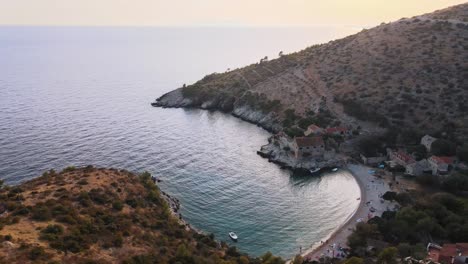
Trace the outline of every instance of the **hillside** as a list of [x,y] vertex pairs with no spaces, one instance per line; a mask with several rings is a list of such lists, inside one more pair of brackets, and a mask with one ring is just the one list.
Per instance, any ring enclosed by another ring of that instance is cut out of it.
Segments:
[[468,3],[412,18],[407,18],[366,30],[351,36],[320,45],[316,45],[296,53],[281,56],[277,59],[257,63],[225,73],[214,73],[193,84],[178,89],[159,98],[155,105],[165,107],[190,107],[218,109],[255,123],[269,130],[277,131],[297,125],[301,121],[326,126],[340,124],[355,127],[364,127],[369,131],[381,131],[378,127],[389,128],[393,127],[435,132],[449,127],[462,136],[468,129],[468,107],[465,103],[468,99]]
[[261,259],[255,259],[239,253],[234,247],[228,248],[226,244],[216,242],[213,237],[199,234],[186,227],[172,214],[167,202],[168,196],[162,193],[154,183],[149,173],[136,175],[124,170],[108,169],[100,169],[89,166],[81,169],[70,167],[59,173],[52,170],[33,180],[14,187],[5,187],[0,189],[0,263],[284,263],[280,259],[267,254]]

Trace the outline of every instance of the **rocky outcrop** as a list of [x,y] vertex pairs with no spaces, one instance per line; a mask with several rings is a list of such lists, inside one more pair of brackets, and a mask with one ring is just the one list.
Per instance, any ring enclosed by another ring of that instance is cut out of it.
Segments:
[[180,88],[163,95],[159,98],[152,105],[157,107],[170,108],[194,108],[218,110],[227,113],[229,113],[236,117],[259,126],[270,132],[276,133],[280,131],[281,127],[274,112],[266,113],[260,110],[257,110],[246,104],[240,101],[236,101],[234,98],[219,96],[207,98],[204,100],[200,98],[193,99],[184,97],[182,92],[182,88]]
[[182,93],[182,88],[180,88],[173,91],[167,93],[158,98],[154,104],[151,104],[154,106],[168,108],[190,107],[194,107],[194,103],[193,100],[184,97]]
[[285,169],[289,169],[297,173],[307,173],[316,168],[326,168],[340,166],[344,166],[346,163],[346,157],[333,151],[326,151],[323,158],[318,159],[306,158],[295,158],[293,153],[290,148],[291,144],[286,137],[278,136],[273,136],[269,139],[269,143],[261,147],[257,154],[280,166]]

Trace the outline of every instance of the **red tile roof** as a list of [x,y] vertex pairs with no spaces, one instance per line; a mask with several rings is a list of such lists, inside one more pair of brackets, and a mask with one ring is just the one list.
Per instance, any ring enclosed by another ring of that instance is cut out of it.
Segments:
[[322,137],[316,136],[318,137],[297,137],[294,139],[297,146],[300,147],[319,146],[324,145],[324,142]]
[[454,157],[440,156],[432,156],[431,158],[438,164],[447,164],[449,165],[454,163],[455,159]]
[[401,150],[399,150],[396,154],[398,157],[399,158],[406,163],[410,164],[411,163],[415,162],[414,158],[412,156],[405,152]]
[[434,259],[434,261],[447,263],[451,263],[452,257],[459,256],[460,253],[462,257],[463,256],[467,256],[468,254],[468,243],[458,243],[454,244],[444,244],[442,248],[440,249],[438,261]]

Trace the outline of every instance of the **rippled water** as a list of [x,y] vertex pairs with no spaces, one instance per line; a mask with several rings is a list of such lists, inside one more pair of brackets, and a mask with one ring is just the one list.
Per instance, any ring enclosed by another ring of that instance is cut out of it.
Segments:
[[214,234],[221,240],[228,240],[227,232],[234,231],[241,237],[236,245],[242,250],[257,256],[269,250],[286,258],[324,237],[345,220],[358,204],[359,189],[353,178],[345,172],[317,178],[303,178],[294,176],[256,155],[256,151],[267,142],[268,132],[223,113],[194,110],[151,108],[149,104],[154,98],[172,89],[197,80],[205,74],[247,64],[265,55],[274,56],[279,50],[292,51],[345,33],[326,29],[172,29],[142,28],[38,28],[0,27],[0,177],[12,185],[32,178],[51,168],[59,169],[69,165],[86,165],[109,166],[138,171],[148,170],[162,179],[161,188],[180,199],[184,218],[197,229]]

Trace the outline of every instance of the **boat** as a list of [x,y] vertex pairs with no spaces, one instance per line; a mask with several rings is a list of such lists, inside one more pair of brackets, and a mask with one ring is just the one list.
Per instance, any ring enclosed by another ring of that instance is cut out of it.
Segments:
[[319,166],[318,168],[314,168],[310,170],[310,173],[313,174],[320,172],[321,168]]
[[238,236],[233,232],[229,232],[229,236],[233,241],[237,241],[238,240]]
[[338,171],[338,167],[337,169],[336,167],[332,169],[332,172],[337,172]]

